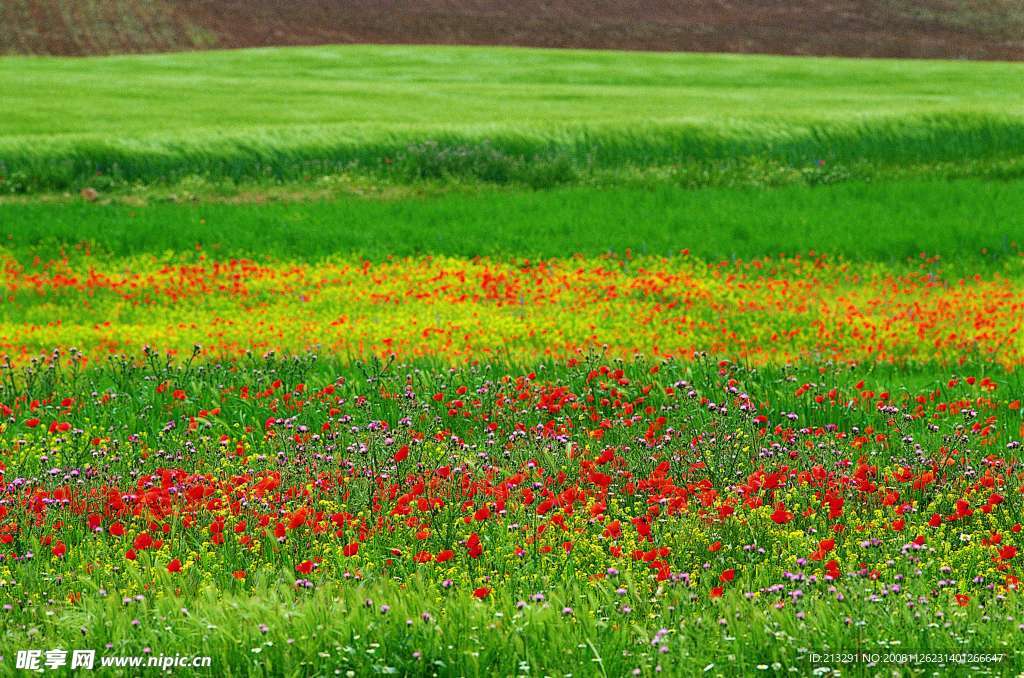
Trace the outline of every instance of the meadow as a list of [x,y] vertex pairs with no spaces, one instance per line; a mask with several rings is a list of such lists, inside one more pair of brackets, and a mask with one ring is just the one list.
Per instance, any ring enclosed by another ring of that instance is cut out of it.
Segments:
[[9,255],[23,263],[59,252],[73,258],[86,242],[91,253],[110,257],[191,252],[198,246],[212,256],[285,259],[309,263],[340,255],[381,261],[390,256],[445,255],[460,257],[489,256],[500,260],[632,253],[644,256],[672,256],[684,249],[710,262],[820,252],[858,262],[882,262],[899,266],[922,254],[940,259],[945,267],[973,273],[980,265],[991,271],[1014,265],[1024,241],[1024,181],[1012,179],[1001,180],[916,178],[875,182],[848,181],[822,186],[799,185],[688,188],[677,186],[562,187],[541,192],[491,188],[439,188],[416,195],[380,196],[312,196],[302,201],[289,192],[279,199],[235,197],[216,199],[205,193],[175,201],[93,203],[80,200],[42,200],[0,203],[0,236]]
[[540,188],[648,173],[653,169],[687,183],[719,182],[757,173],[868,177],[902,168],[928,174],[951,164],[977,175],[1000,170],[1020,175],[1018,150],[1024,142],[1019,64],[789,58],[785,57],[565,51],[504,48],[348,46],[230,51],[67,60],[41,57],[9,57],[0,62],[0,87],[9,94],[0,133],[0,169],[5,193],[33,193],[90,187],[102,191],[138,184],[173,183],[185,179],[219,183],[307,182],[313,178],[343,174],[388,183],[459,180]]
[[[0,672],[17,674],[19,651],[93,649],[102,673],[138,675],[123,659],[172,659],[171,672],[232,676],[423,675],[439,676],[878,675],[1015,675],[1024,670],[1019,570],[1023,526],[1024,205],[1019,65],[464,48],[329,47],[80,59],[0,58],[0,87],[14,93],[0,127],[0,587]],[[183,666],[195,656],[210,656],[209,668]]]

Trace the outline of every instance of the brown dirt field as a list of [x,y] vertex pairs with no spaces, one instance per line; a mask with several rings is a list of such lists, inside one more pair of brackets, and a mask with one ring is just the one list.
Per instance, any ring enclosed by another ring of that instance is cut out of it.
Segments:
[[78,55],[216,48],[337,43],[459,44],[858,56],[990,59],[1024,59],[1024,2],[1017,0],[399,0],[0,0],[0,53]]

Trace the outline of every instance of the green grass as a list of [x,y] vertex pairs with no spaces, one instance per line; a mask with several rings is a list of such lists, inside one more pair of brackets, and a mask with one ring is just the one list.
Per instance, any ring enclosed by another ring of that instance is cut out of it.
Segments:
[[580,181],[596,173],[631,168],[707,166],[746,157],[803,169],[825,162],[869,173],[880,168],[954,162],[993,162],[1017,157],[1024,144],[1024,91],[1018,85],[1024,69],[1018,64],[785,58],[779,57],[440,47],[358,47],[277,49],[78,59],[9,57],[0,60],[0,88],[10,94],[0,126],[0,161],[6,193],[171,182],[191,176],[238,181],[299,181],[328,174],[349,173],[402,183],[455,178],[543,187]]
[[[853,488],[846,491],[844,524],[871,527],[834,533],[847,575],[835,582],[785,579],[783,571],[817,574],[821,565],[795,561],[830,530],[823,514],[801,529],[777,530],[764,513],[737,507],[751,518],[725,525],[685,511],[654,518],[658,544],[671,545],[678,571],[692,572],[693,583],[656,582],[645,564],[630,566],[630,557],[605,561],[598,528],[576,511],[571,534],[577,548],[541,561],[535,551],[519,561],[506,553],[535,512],[511,495],[506,515],[468,526],[457,493],[429,516],[438,533],[424,543],[400,522],[363,542],[358,560],[338,554],[332,530],[293,529],[280,543],[268,534],[257,551],[232,543],[236,516],[227,512],[229,543],[216,548],[208,542],[212,504],[159,518],[168,523],[167,548],[140,553],[131,563],[122,556],[130,540],[86,528],[86,513],[56,508],[34,523],[25,502],[12,502],[6,519],[23,526],[9,550],[30,548],[37,556],[10,566],[17,579],[5,588],[0,617],[0,669],[9,671],[17,649],[93,648],[99,656],[212,656],[212,671],[224,676],[412,675],[469,676],[513,675],[648,676],[808,673],[819,664],[843,669],[843,675],[878,675],[878,669],[899,666],[899,675],[974,675],[973,664],[1002,676],[1022,668],[1020,596],[970,589],[972,605],[959,608],[952,599],[989,560],[976,543],[996,529],[1017,541],[1007,527],[1022,516],[1017,481],[1011,480],[993,523],[981,516],[927,534],[930,548],[908,559],[900,546],[920,531],[932,510],[947,510],[959,493],[904,491],[923,507],[906,515],[911,524],[903,535],[885,530],[878,505]],[[0,435],[11,444],[9,476],[36,478],[35,492],[69,485],[46,470],[54,465],[77,468],[97,457],[82,438],[107,434],[117,442],[98,477],[88,474],[72,489],[83,496],[101,483],[132,487],[169,466],[200,468],[220,478],[278,470],[284,487],[304,486],[319,509],[369,512],[369,495],[359,491],[360,475],[331,459],[330,474],[354,476],[342,485],[311,483],[306,451],[342,454],[351,432],[303,444],[261,437],[265,420],[279,401],[239,395],[243,385],[259,391],[281,378],[287,395],[301,382],[311,394],[332,383],[334,399],[312,398],[293,412],[294,421],[319,431],[335,401],[355,429],[415,412],[440,422],[482,452],[483,421],[495,421],[503,432],[541,427],[553,414],[532,402],[515,407],[499,396],[503,374],[536,373],[539,384],[563,384],[582,394],[600,360],[593,354],[584,364],[480,365],[451,370],[430,361],[359,367],[330,358],[252,358],[237,363],[165,362],[154,354],[140,364],[101,358],[80,372],[66,362],[2,375],[0,395],[20,408]],[[812,382],[819,393],[892,390],[892,405],[909,408],[919,393],[939,393],[940,402],[962,402],[980,395],[980,385],[949,384],[950,372],[942,366],[817,366],[722,369],[712,360],[663,364],[655,377],[647,360],[614,363],[626,371],[630,397],[650,383],[666,386],[684,378],[696,394],[716,396],[727,382],[776,417],[798,412],[801,423],[846,431],[885,426],[889,415],[870,396],[858,406],[819,405],[794,387]],[[715,414],[655,387],[648,402],[676,426],[765,437],[739,408]],[[903,462],[915,441],[932,451],[961,427],[957,416],[909,418],[900,432],[909,439],[865,454],[884,472]],[[504,477],[533,459],[586,488],[574,462],[538,437],[491,455]],[[875,666],[812,660],[812,653],[1001,653],[999,662],[937,660],[924,666],[896,660]],[[488,547],[479,559],[460,558],[446,568],[409,562],[411,553],[461,535],[478,530]],[[611,449],[622,449],[634,477],[646,478],[662,458],[635,448],[635,428],[617,421],[602,440]],[[764,457],[739,455],[729,435],[707,438],[708,477],[736,462],[747,474],[767,466]],[[424,396],[461,385],[477,393],[489,418],[441,416],[449,405]],[[850,455],[840,438],[816,435],[827,452],[767,462],[768,471],[790,462],[803,472],[820,463],[832,466]],[[1000,408],[995,446],[963,433],[959,445],[973,456],[999,451],[1020,425],[1020,415]],[[19,424],[28,415],[83,422],[84,435],[52,436]],[[225,457],[219,435],[240,436],[245,425],[255,430],[251,461]],[[647,513],[650,497],[616,489],[613,509],[620,518]],[[249,521],[279,504],[293,510],[305,495],[284,492],[241,508]],[[1022,374],[992,370],[1001,399],[1020,393]],[[738,579],[717,601],[706,594],[725,566],[739,567]],[[306,587],[296,585],[295,561],[323,556]],[[219,412],[197,432],[188,432],[189,412],[216,404]],[[53,532],[69,544],[68,559],[54,560],[40,540]],[[404,485],[445,460],[406,461]],[[852,574],[859,560],[884,570],[880,580]],[[485,573],[493,590],[483,602],[470,595]],[[422,399],[397,401],[389,395],[412,383]],[[160,382],[184,389],[186,401],[153,390]],[[804,487],[785,500],[810,502],[819,487]],[[172,555],[187,561],[184,571],[172,575],[164,567]],[[611,563],[619,571],[605,580],[588,577]],[[880,549],[854,546],[873,535],[886,541]],[[147,517],[114,515],[111,519],[144,526]],[[781,581],[804,594],[798,598],[772,586]],[[366,438],[382,459],[384,440]],[[671,478],[688,478],[677,458]],[[725,542],[724,551],[708,551],[712,538]],[[983,364],[968,364],[966,375],[987,371]],[[484,470],[465,460],[466,477]],[[132,444],[156,453],[141,459]],[[405,554],[386,564],[391,547]],[[689,430],[672,447],[686,449]],[[572,433],[576,442],[587,439],[586,429]],[[782,444],[770,432],[764,445]],[[441,453],[459,459],[457,446]],[[75,411],[59,403],[70,395]]]
[[337,254],[357,253],[373,258],[419,254],[514,257],[548,257],[579,253],[591,255],[629,250],[639,254],[673,254],[684,248],[707,259],[752,258],[774,254],[801,254],[814,250],[857,260],[900,261],[923,254],[942,256],[948,265],[964,264],[977,270],[1007,260],[1017,265],[1024,238],[1024,179],[1003,182],[972,179],[953,181],[915,179],[875,184],[855,182],[813,187],[683,189],[678,187],[605,189],[574,187],[540,192],[488,191],[383,200],[352,198],[309,202],[241,203],[155,203],[143,206],[73,202],[23,202],[6,204],[0,212],[0,243],[22,260],[88,242],[96,253],[121,256],[144,252],[188,251],[200,244],[217,256],[262,256],[311,261]]
[[[853,676],[878,676],[879,665],[869,665],[868,656],[930,653],[937,659],[920,664],[890,659],[884,665],[899,666],[898,675],[984,675],[985,670],[1006,676],[1024,665],[1011,624],[1022,611],[1017,596],[987,609],[952,610],[948,624],[923,624],[902,600],[850,604],[838,615],[828,602],[805,603],[806,619],[797,619],[791,611],[753,604],[736,594],[715,604],[691,600],[686,591],[670,591],[657,599],[634,595],[624,600],[605,590],[565,587],[549,592],[544,602],[518,606],[515,596],[505,594],[486,604],[454,594],[441,598],[429,584],[417,580],[401,588],[388,582],[344,586],[335,584],[305,595],[270,583],[251,593],[225,592],[206,587],[185,599],[163,596],[125,604],[118,597],[86,597],[78,608],[26,609],[0,636],[8,647],[97,647],[99,656],[154,656],[211,656],[211,666],[193,675],[253,676],[406,675],[472,676],[573,675],[587,676],[776,675],[788,669],[806,674],[823,665]],[[999,660],[956,663],[938,657],[966,653],[1002,655]],[[814,659],[815,655],[859,652],[866,658],[851,664]],[[668,629],[662,649],[650,642],[660,629]],[[631,620],[619,610],[626,603],[637,609]],[[106,669],[104,675],[130,675],[130,671]],[[0,663],[14,666],[13,654]],[[997,621],[985,623],[994,610]],[[844,623],[844,614],[856,623]]]

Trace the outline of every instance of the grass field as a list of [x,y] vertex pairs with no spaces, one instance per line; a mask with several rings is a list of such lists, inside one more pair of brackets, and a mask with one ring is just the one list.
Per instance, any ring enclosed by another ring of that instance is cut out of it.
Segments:
[[54,201],[6,203],[0,207],[0,240],[10,255],[24,262],[62,250],[71,256],[85,244],[97,255],[123,257],[142,252],[182,252],[201,246],[212,256],[261,258],[266,256],[312,262],[336,255],[359,256],[379,260],[389,256],[444,255],[467,257],[486,255],[501,259],[551,257],[574,253],[596,256],[629,251],[643,256],[671,256],[684,249],[707,260],[753,259],[768,255],[796,255],[816,251],[858,262],[869,261],[917,265],[921,254],[940,258],[947,270],[1017,268],[1024,239],[1024,181],[910,179],[872,183],[850,182],[815,187],[801,186],[687,189],[678,187],[570,187],[544,191],[449,191],[421,196],[380,199],[348,196],[302,201],[291,198],[269,202],[192,200],[182,203],[152,202],[144,205]]
[[151,661],[173,673],[234,676],[835,675],[1015,675],[1024,670],[1024,612],[1019,595],[1024,493],[1021,465],[1024,346],[1024,135],[1018,65],[362,46],[74,60],[0,59],[0,86],[18,93],[0,125],[4,188],[0,216],[0,674],[62,661],[59,651],[92,650],[97,671],[135,676]]
[[394,183],[455,179],[540,187],[661,170],[696,183],[743,172],[752,163],[833,176],[870,176],[898,166],[928,173],[934,165],[957,163],[981,174],[991,164],[1017,159],[1024,140],[1024,98],[1016,84],[1023,73],[1019,64],[827,60],[762,57],[462,48],[370,47],[351,46],[82,59],[8,58],[0,62],[0,85],[11,94],[0,129],[0,163],[7,192],[35,192],[173,182],[190,177],[212,182],[302,182],[325,175],[348,174]]

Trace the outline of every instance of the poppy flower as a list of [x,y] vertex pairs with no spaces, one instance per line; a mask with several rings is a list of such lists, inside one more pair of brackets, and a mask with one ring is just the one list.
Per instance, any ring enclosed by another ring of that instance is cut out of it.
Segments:
[[483,551],[478,534],[476,533],[472,533],[466,543],[466,547],[470,557],[476,559],[481,555]]
[[181,571],[182,564],[180,559],[175,558],[168,563],[167,568],[168,573],[177,573]]
[[491,591],[489,588],[481,586],[473,591],[473,596],[478,599],[482,600],[488,597]]
[[775,510],[770,517],[777,524],[785,524],[793,520],[794,514],[786,510],[783,503],[780,502],[776,504]]

